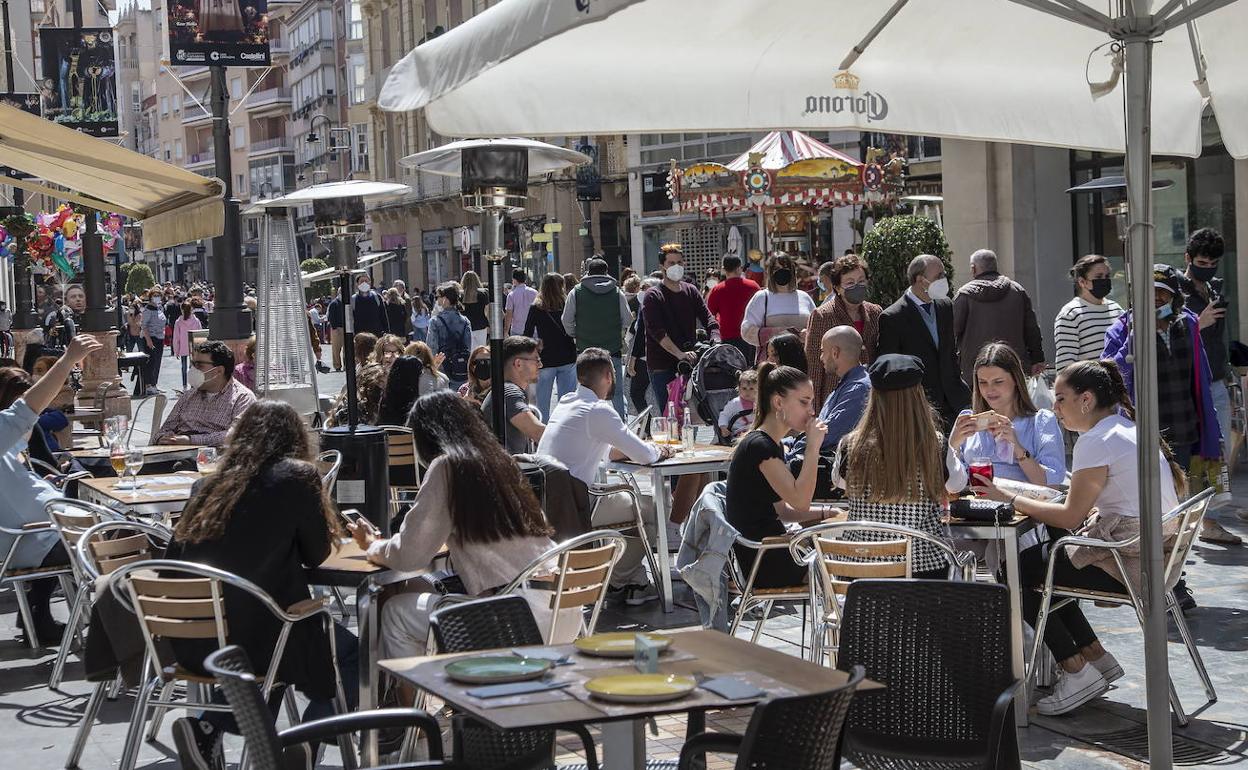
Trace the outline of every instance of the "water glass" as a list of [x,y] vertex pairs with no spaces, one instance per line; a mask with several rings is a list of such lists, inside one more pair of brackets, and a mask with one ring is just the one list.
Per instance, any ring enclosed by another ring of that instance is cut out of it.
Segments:
[[142,448],[129,448],[125,455],[125,469],[132,479],[132,489],[138,489],[139,485],[137,477],[144,463],[144,454]]
[[652,417],[650,423],[651,440],[659,444],[666,444],[670,442],[671,437],[670,433],[671,423],[667,417]]
[[218,450],[213,447],[202,447],[198,450],[196,458],[197,470],[202,474],[207,474],[215,472],[217,468],[218,456]]

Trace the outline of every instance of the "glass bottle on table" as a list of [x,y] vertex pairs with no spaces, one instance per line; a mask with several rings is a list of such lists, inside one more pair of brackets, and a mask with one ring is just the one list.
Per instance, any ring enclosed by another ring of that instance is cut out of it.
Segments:
[[686,406],[683,413],[683,417],[681,425],[681,430],[682,446],[685,451],[692,451],[695,447],[695,427],[693,424],[690,409]]

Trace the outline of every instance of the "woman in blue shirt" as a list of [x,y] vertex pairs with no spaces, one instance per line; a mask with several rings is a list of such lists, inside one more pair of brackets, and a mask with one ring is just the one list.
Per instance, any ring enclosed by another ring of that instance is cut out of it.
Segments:
[[969,482],[967,460],[979,457],[992,458],[994,477],[1044,485],[1064,483],[1066,475],[1065,445],[1061,430],[1053,411],[1035,408],[1029,396],[1020,359],[1008,345],[997,341],[984,346],[975,361],[972,403],[975,413],[965,410],[956,419],[949,439],[946,463],[949,473],[945,489],[955,494],[966,488]]
[[[103,346],[90,335],[77,335],[71,341],[64,355],[53,364],[44,376],[32,383],[29,373],[15,367],[0,368],[0,491],[0,525],[10,529],[21,529],[27,524],[48,522],[44,507],[49,500],[63,495],[54,486],[28,469],[21,456],[39,415],[59,393],[75,365]],[[35,534],[24,534],[5,566],[9,569],[68,564],[68,557],[54,532],[49,529]],[[37,636],[47,644],[60,639],[62,627],[53,621],[49,608],[50,598],[57,581],[51,578],[31,582],[27,593]],[[9,554],[13,541],[13,536],[0,535],[0,555]]]

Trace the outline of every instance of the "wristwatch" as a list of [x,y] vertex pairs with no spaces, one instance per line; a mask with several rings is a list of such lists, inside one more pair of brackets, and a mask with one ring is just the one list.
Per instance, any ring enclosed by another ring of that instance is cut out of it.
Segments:
[[1031,459],[1032,456],[1030,452],[1024,448],[1023,456],[1016,458],[1016,463],[1020,463],[1026,460]]

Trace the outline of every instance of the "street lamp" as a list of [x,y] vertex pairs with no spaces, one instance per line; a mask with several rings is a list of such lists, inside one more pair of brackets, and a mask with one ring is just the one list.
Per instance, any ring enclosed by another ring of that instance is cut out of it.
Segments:
[[[504,298],[503,293],[503,274],[506,257],[503,232],[505,216],[523,211],[527,203],[528,177],[542,175],[590,162],[590,158],[582,153],[535,140],[515,138],[459,140],[458,141],[401,159],[400,163],[407,167],[440,175],[461,177],[462,207],[468,211],[481,214],[482,252],[491,265],[492,309],[490,323],[491,371],[492,382],[498,384],[503,382],[502,354]],[[496,396],[492,399],[494,428],[500,441],[505,441],[505,421],[504,401],[496,386]]]

